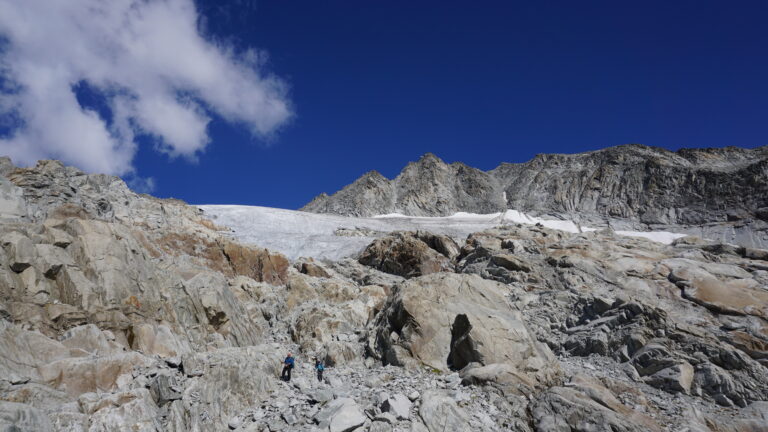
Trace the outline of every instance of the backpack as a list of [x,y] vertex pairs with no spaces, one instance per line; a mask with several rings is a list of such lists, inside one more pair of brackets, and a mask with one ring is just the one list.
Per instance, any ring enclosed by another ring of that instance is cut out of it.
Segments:
[[317,365],[317,370],[319,371],[323,371],[324,369],[324,365],[321,363]]

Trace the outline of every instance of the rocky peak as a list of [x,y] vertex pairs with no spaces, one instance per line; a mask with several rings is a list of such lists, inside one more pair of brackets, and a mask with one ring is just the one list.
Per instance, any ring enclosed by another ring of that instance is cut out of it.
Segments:
[[426,154],[416,162],[409,163],[395,179],[387,183],[395,189],[393,193],[370,195],[365,199],[355,198],[356,190],[345,188],[335,194],[322,197],[323,205],[309,204],[301,210],[314,212],[370,216],[378,214],[399,213],[416,216],[446,216],[456,212],[489,213],[512,209],[532,214],[587,221],[597,226],[621,226],[633,229],[677,230],[698,227],[710,235],[749,245],[768,246],[768,225],[761,219],[768,205],[768,146],[754,149],[731,147],[712,149],[686,149],[675,152],[637,144],[630,144],[577,154],[541,154],[524,163],[503,163],[493,170],[485,172],[459,163],[447,164],[432,153]]

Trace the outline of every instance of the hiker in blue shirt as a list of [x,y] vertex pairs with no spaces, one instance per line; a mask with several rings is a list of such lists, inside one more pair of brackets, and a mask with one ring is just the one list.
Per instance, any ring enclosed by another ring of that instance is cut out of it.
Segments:
[[290,381],[291,377],[291,371],[294,366],[294,359],[289,351],[283,363],[284,366],[282,371],[281,378],[285,381]]
[[317,378],[319,382],[322,382],[322,377],[324,369],[324,366],[322,362],[316,357],[315,358],[315,368],[317,372]]

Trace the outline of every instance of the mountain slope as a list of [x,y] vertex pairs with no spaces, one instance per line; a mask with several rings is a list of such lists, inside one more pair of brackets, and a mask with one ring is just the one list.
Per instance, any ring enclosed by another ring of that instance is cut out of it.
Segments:
[[719,149],[685,149],[675,152],[639,145],[624,145],[586,153],[539,155],[529,162],[514,164],[506,163],[486,172],[458,163],[447,164],[432,154],[426,154],[419,161],[409,163],[397,177],[391,180],[370,173],[333,195],[322,194],[301,209],[308,212],[363,216],[397,213],[413,216],[446,216],[457,212],[490,213],[512,209],[536,215],[545,215],[619,229],[685,231],[720,240],[761,247],[768,244],[768,146],[752,149],[730,147]]
[[[40,161],[34,168],[18,168],[0,159],[0,430],[47,432],[272,431],[545,431],[566,430],[746,432],[765,431],[768,403],[768,250],[739,247],[685,236],[661,243],[623,236],[620,231],[594,230],[566,221],[529,217],[513,210],[486,216],[463,214],[442,218],[356,218],[237,206],[195,206],[134,193],[117,177],[87,174],[56,161]],[[272,251],[239,243],[248,237],[264,246],[287,245],[293,257],[315,251],[331,254],[369,243],[358,259],[318,260],[286,257]],[[462,167],[457,163],[435,173],[441,191],[460,201],[473,183],[448,181]],[[296,366],[290,383],[279,380],[284,353],[294,352]],[[323,379],[316,379],[313,356],[326,361]],[[471,176],[489,175],[467,170]],[[426,202],[409,201],[416,208]]]
[[400,213],[413,216],[446,216],[458,211],[488,213],[511,208],[523,211],[566,213],[577,212],[588,215],[628,218],[648,223],[670,223],[687,224],[724,221],[728,219],[758,217],[757,210],[768,206],[768,146],[752,149],[731,147],[720,149],[685,149],[677,152],[637,145],[625,145],[586,153],[567,155],[562,154],[540,155],[528,162],[516,164],[503,163],[492,171],[484,172],[459,163],[447,164],[432,154],[426,154],[419,161],[409,163],[397,177],[391,181],[376,173],[368,173],[352,184],[333,195],[322,194],[301,209],[305,211],[360,216],[370,216],[386,213]]

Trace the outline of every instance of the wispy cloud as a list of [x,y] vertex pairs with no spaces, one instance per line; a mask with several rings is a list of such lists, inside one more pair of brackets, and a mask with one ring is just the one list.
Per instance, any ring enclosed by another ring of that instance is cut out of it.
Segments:
[[[245,126],[256,136],[266,137],[292,117],[284,81],[263,72],[263,56],[253,49],[242,52],[205,39],[198,30],[198,13],[192,0],[0,0],[0,88],[1,92],[0,114],[11,127],[10,133],[0,140],[0,154],[11,156],[17,163],[30,164],[41,158],[58,158],[88,171],[121,174],[132,173],[138,134],[156,137],[156,149],[172,156],[196,157],[210,143],[207,127],[212,112],[228,121]],[[96,112],[80,106],[74,88],[83,83],[103,94],[112,115],[108,122]]]

